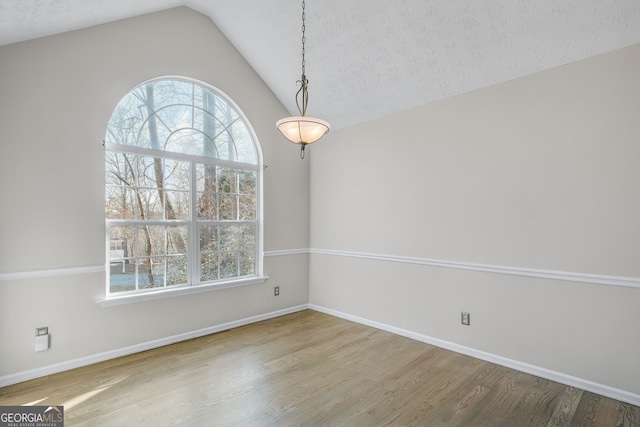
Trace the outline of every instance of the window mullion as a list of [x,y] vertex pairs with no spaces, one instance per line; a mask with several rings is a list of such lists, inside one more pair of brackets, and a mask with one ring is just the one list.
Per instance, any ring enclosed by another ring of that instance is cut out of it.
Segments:
[[199,226],[197,208],[197,171],[196,162],[192,160],[190,163],[190,205],[189,209],[190,215],[190,220],[188,234],[188,255],[187,253],[189,275],[187,283],[191,286],[198,284],[200,281],[200,250],[199,243],[200,239],[199,234],[200,233]]
[[[235,200],[235,205],[236,218],[233,219],[237,220],[240,224],[244,223],[239,219],[241,218],[240,213],[240,174],[237,169],[234,169],[234,178],[235,186],[234,184]],[[241,247],[240,243],[241,239],[241,228],[238,228],[236,234],[237,247],[236,252],[236,275],[239,276],[241,275]]]
[[215,190],[216,196],[216,233],[218,240],[218,245],[216,253],[217,263],[217,277],[220,278],[222,273],[221,266],[221,253],[222,249],[220,246],[220,237],[221,231],[220,222],[220,205],[221,207],[220,198],[222,193],[220,190],[220,183],[221,175],[219,166],[216,166],[216,186]]
[[135,247],[134,245],[135,250],[134,259],[135,289],[137,292],[139,289],[139,272],[140,250],[140,226],[136,224],[135,229]]

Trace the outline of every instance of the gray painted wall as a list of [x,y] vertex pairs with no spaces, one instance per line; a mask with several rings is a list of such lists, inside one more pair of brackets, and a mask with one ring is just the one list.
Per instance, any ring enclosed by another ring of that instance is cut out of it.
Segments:
[[[314,146],[311,171],[311,247],[310,282],[310,304],[506,358],[633,393],[640,402],[640,195],[640,79],[640,44],[621,50],[431,104],[336,132]],[[633,288],[579,282],[594,275],[630,277]],[[468,270],[469,263],[495,270],[513,268],[523,276]],[[433,262],[441,267],[373,259],[368,253],[398,258],[403,261]],[[548,270],[572,274],[572,281],[535,277]],[[460,325],[460,311],[471,312],[471,326]]]
[[[0,238],[0,277],[11,278],[15,273],[103,266],[105,241],[104,216],[104,152],[101,144],[109,117],[120,99],[138,84],[155,77],[167,75],[185,76],[209,83],[232,98],[248,118],[261,142],[266,169],[264,175],[264,251],[308,248],[308,207],[309,163],[300,161],[296,147],[284,140],[275,128],[275,120],[289,114],[209,18],[183,7],[55,36],[0,47]],[[265,257],[264,273],[271,277],[266,283],[147,302],[102,308],[95,302],[105,296],[105,272],[78,274],[10,280],[0,280],[0,378],[153,341],[308,303],[308,255]],[[51,335],[51,349],[34,353],[34,328],[48,325]],[[281,296],[272,296],[275,285],[281,286]]]

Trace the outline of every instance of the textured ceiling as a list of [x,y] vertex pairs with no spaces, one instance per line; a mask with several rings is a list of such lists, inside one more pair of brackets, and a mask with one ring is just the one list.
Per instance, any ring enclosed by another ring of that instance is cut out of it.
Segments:
[[[337,129],[501,82],[640,42],[640,0],[306,0],[306,65],[310,97],[308,114],[326,119]],[[0,45],[62,32],[183,5],[210,16],[292,114],[297,114],[294,98],[301,69],[301,2],[291,0],[0,0]]]

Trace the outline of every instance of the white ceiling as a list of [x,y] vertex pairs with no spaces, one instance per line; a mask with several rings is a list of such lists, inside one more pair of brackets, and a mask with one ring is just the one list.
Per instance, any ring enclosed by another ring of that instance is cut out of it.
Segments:
[[[306,73],[309,80],[309,115],[326,119],[337,129],[508,80],[640,42],[640,0],[306,0]],[[281,0],[0,0],[0,45],[41,37],[183,5],[208,15],[225,34],[292,114],[297,114],[294,97],[301,71],[301,1]]]

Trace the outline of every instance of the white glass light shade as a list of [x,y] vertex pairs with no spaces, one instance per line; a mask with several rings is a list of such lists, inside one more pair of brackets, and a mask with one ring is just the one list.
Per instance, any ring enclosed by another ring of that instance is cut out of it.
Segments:
[[323,120],[317,118],[302,116],[297,117],[288,117],[277,121],[276,126],[286,139],[297,144],[312,144],[318,140],[330,130],[330,124]]

